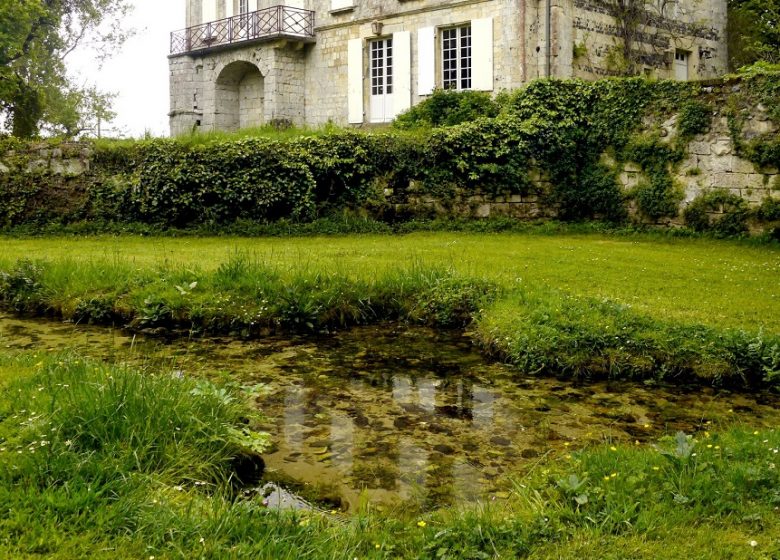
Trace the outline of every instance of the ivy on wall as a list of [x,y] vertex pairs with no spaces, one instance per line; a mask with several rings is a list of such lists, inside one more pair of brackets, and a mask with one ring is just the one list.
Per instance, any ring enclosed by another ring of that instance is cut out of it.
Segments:
[[[631,200],[643,218],[654,221],[677,214],[682,196],[672,172],[685,157],[687,142],[710,127],[714,103],[702,84],[629,78],[587,82],[579,80],[539,80],[516,92],[502,93],[494,101],[479,93],[439,92],[398,119],[400,128],[373,134],[341,129],[283,140],[262,138],[194,142],[189,139],[101,143],[91,146],[91,169],[76,179],[28,169],[36,150],[12,140],[0,140],[1,159],[10,172],[0,174],[0,225],[63,223],[78,221],[137,222],[166,227],[228,224],[240,220],[271,222],[282,219],[305,221],[346,208],[367,210],[384,218],[394,217],[393,203],[412,196],[434,198],[442,204],[477,193],[498,196],[534,193],[563,220],[596,219],[626,221]],[[780,166],[780,140],[774,135],[745,138],[743,131],[749,105],[763,104],[770,118],[780,123],[780,77],[760,75],[719,86],[739,89],[729,94],[729,125],[739,154],[762,166]],[[629,162],[641,167],[643,179],[628,193],[617,182],[620,167]],[[550,182],[543,188],[533,179],[541,172]],[[448,109],[457,109],[450,116],[460,123],[446,127]],[[676,114],[673,126],[666,121]],[[389,188],[393,201],[384,195]]]

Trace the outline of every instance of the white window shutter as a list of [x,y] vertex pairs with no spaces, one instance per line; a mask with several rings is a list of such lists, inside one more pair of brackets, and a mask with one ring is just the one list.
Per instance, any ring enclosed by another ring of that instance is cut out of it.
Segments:
[[226,18],[233,17],[234,15],[234,0],[226,0],[226,7],[225,16]]
[[472,30],[472,89],[482,91],[494,91],[493,58],[493,22],[492,18],[482,19],[472,20],[471,24]]
[[411,32],[397,32],[393,34],[393,118],[411,107]]
[[418,76],[418,84],[417,82],[418,95],[428,95],[432,93],[435,88],[435,78],[436,74],[435,59],[435,27],[427,27],[419,29],[417,35],[418,41],[417,48]]
[[351,124],[358,124],[363,123],[364,119],[363,94],[363,45],[364,43],[362,39],[353,39],[348,41],[348,122]]

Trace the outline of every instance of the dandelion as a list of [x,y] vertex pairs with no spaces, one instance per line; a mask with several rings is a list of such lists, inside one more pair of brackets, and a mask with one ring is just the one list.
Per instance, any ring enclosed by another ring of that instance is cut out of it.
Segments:
[[604,481],[609,481],[610,479],[611,478],[607,475],[606,474],[603,478]]
[[615,478],[619,475],[615,472],[614,472],[610,474],[610,478]]
[[708,444],[706,447],[709,449],[713,448],[713,445],[712,444]]
[[759,435],[759,431],[755,431],[754,430],[753,435]]
[[657,471],[661,470],[659,469],[661,468],[657,466],[653,466],[652,469],[652,470]]
[[720,446],[718,445],[717,445],[713,448],[716,450],[720,450]]
[[615,451],[617,451],[617,448],[615,446],[611,446],[610,449],[610,450],[614,452]]
[[376,549],[380,549],[381,547],[382,546],[378,543],[375,543],[375,547]]
[[417,522],[417,526],[421,528],[423,528],[427,526],[427,523],[423,520],[421,520]]

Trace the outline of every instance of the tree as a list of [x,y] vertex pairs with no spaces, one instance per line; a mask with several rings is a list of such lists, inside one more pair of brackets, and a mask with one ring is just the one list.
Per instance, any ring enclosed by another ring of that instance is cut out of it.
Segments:
[[729,0],[729,51],[732,70],[759,61],[764,61],[776,64],[780,63],[780,0]]
[[0,0],[0,115],[14,136],[26,138],[36,136],[42,128],[50,132],[72,135],[79,133],[90,110],[97,109],[108,115],[110,111],[110,97],[91,87],[77,86],[66,74],[65,59],[76,47],[87,46],[93,49],[101,59],[109,57],[131,33],[122,29],[123,20],[131,8],[127,0]]

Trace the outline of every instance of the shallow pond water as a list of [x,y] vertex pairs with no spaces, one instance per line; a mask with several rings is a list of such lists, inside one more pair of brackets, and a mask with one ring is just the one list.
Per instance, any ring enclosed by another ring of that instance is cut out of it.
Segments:
[[247,342],[229,338],[163,341],[136,337],[117,330],[0,316],[0,345],[8,348],[38,350],[78,349],[81,353],[110,360],[146,363],[188,375],[227,378],[253,388],[253,396],[267,418],[267,428],[274,436],[275,448],[265,456],[269,478],[290,480],[317,489],[309,494],[332,497],[348,511],[364,500],[387,505],[410,499],[425,507],[505,497],[512,477],[521,476],[551,453],[575,449],[593,441],[651,441],[666,433],[710,429],[721,422],[741,422],[756,426],[778,426],[780,397],[770,394],[743,394],[709,388],[657,386],[623,382],[575,383],[546,378],[521,377],[513,368],[485,360],[472,346],[468,338],[456,333],[393,325],[358,328],[324,337],[286,337]]

